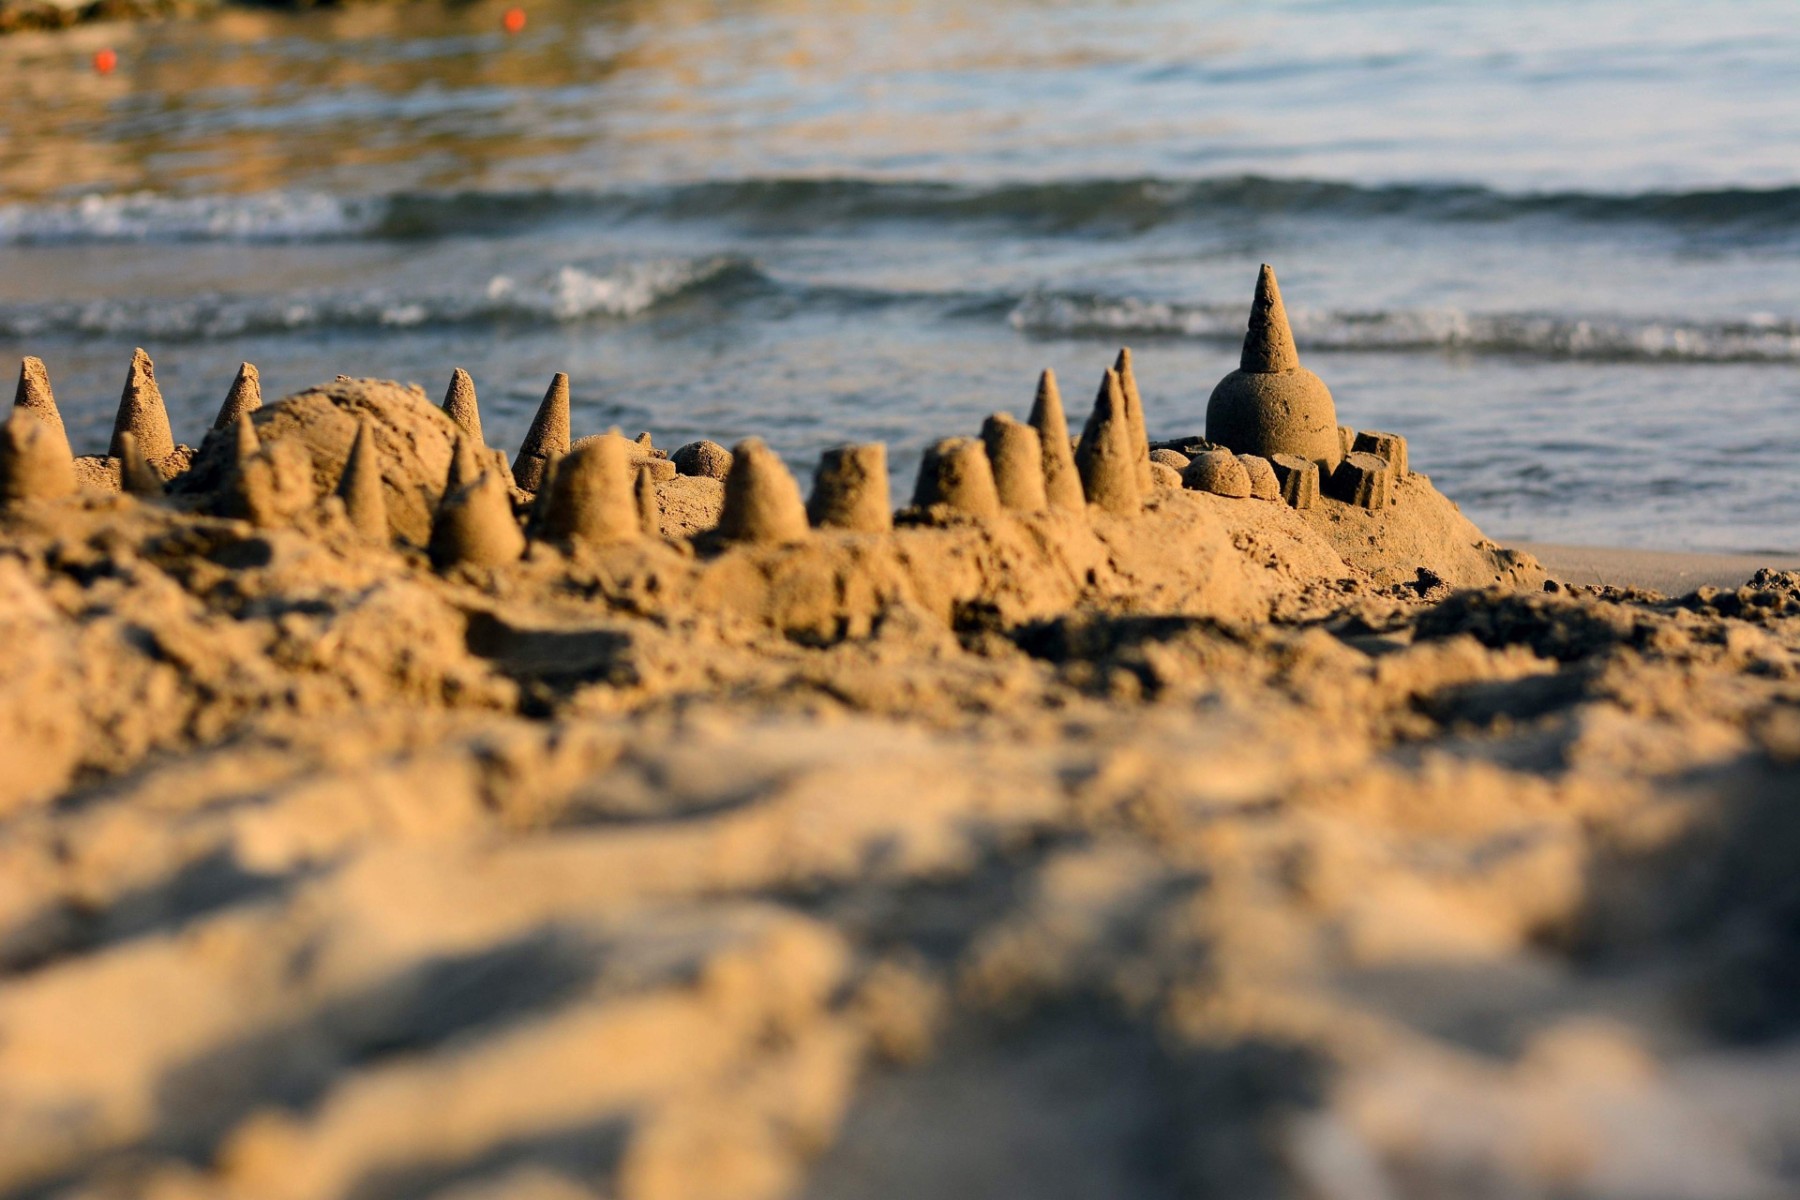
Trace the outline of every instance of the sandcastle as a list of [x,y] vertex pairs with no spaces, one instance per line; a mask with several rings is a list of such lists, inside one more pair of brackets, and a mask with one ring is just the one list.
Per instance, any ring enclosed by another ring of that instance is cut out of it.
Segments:
[[[44,362],[26,358],[0,453],[0,493],[10,505],[118,493],[178,511],[244,520],[257,527],[350,528],[364,542],[422,556],[440,571],[497,569],[522,559],[532,544],[569,553],[663,543],[692,558],[800,547],[817,539],[894,539],[922,530],[1039,528],[1038,540],[1109,537],[1110,522],[1175,521],[1174,496],[1202,497],[1223,509],[1181,510],[1180,521],[1212,520],[1233,529],[1271,519],[1254,515],[1276,501],[1373,576],[1390,514],[1421,504],[1435,521],[1447,503],[1411,468],[1403,436],[1339,426],[1330,390],[1301,365],[1273,270],[1261,268],[1239,369],[1221,379],[1207,404],[1205,434],[1151,442],[1131,351],[1125,348],[1104,371],[1080,436],[1071,439],[1056,377],[1043,372],[1027,420],[997,411],[975,436],[944,437],[926,449],[909,505],[894,512],[884,445],[837,446],[822,455],[808,502],[782,460],[755,437],[732,448],[704,440],[665,454],[647,432],[631,442],[618,432],[572,439],[570,378],[555,374],[514,459],[486,446],[474,378],[458,366],[439,405],[415,387],[345,377],[265,406],[255,365],[243,363],[199,449],[177,444],[148,353],[133,353],[106,456],[72,457]],[[1511,561],[1475,533],[1460,538],[1483,552],[1461,574],[1463,583],[1505,581]],[[1417,558],[1431,538],[1403,535],[1401,557]],[[1452,580],[1436,561],[1391,564],[1400,576],[1415,565]]]

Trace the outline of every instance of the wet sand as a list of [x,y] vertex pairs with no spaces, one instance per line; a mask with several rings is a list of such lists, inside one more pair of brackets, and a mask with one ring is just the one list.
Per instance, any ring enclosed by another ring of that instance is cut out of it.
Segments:
[[1526,541],[1510,543],[1540,559],[1549,573],[1563,582],[1600,586],[1641,588],[1679,597],[1699,587],[1735,588],[1759,570],[1800,571],[1800,556],[1781,554],[1765,555],[1719,554],[1546,544]]

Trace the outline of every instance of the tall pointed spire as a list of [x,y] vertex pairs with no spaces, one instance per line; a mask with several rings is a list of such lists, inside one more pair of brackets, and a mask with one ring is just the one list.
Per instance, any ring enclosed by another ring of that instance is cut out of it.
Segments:
[[173,435],[163,398],[155,378],[153,361],[142,348],[135,350],[116,416],[109,456],[120,457],[119,435],[127,431],[134,435],[145,458],[154,463],[174,453]]
[[485,446],[482,430],[476,391],[472,378],[466,370],[459,367],[454,369],[441,409],[461,428],[464,434],[477,446]]
[[14,403],[15,407],[34,413],[67,446],[66,429],[53,396],[49,374],[43,361],[35,357],[24,357],[22,363]]
[[1063,403],[1054,372],[1048,369],[1042,371],[1029,423],[1039,433],[1043,458],[1047,500],[1050,508],[1076,512],[1085,512],[1085,499],[1070,440]]
[[357,532],[370,541],[385,544],[389,539],[389,526],[380,467],[372,429],[368,421],[361,421],[336,489],[336,495],[343,500],[348,518]]
[[1206,439],[1240,454],[1269,458],[1286,453],[1315,461],[1327,475],[1337,467],[1345,452],[1330,390],[1319,377],[1301,365],[1273,269],[1264,263],[1260,271],[1239,369],[1227,374],[1214,389],[1207,405]]
[[226,429],[232,427],[240,416],[247,415],[263,407],[259,371],[252,363],[243,362],[240,367],[215,419],[213,429]]
[[1301,365],[1275,274],[1271,266],[1265,263],[1261,266],[1240,365],[1244,372],[1267,374],[1294,370]]
[[1140,490],[1147,495],[1153,488],[1153,479],[1150,466],[1146,419],[1133,367],[1133,357],[1129,347],[1122,347],[1118,353],[1113,370],[1119,375],[1132,442],[1137,456],[1137,468]]
[[515,481],[522,490],[534,492],[541,488],[546,463],[553,454],[567,454],[570,448],[570,396],[569,377],[563,373],[557,373],[548,389],[518,454],[513,469]]
[[1082,434],[1077,461],[1087,501],[1117,515],[1132,515],[1141,510],[1143,497],[1139,482],[1123,392],[1117,373],[1109,368],[1105,373],[1093,410]]

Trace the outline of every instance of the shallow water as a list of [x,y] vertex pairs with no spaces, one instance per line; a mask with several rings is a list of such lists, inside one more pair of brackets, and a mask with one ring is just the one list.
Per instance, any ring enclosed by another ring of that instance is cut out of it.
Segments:
[[[660,444],[762,433],[805,475],[820,447],[845,438],[889,440],[902,480],[926,441],[1029,403],[1037,369],[1052,365],[1079,406],[1120,343],[1135,345],[1153,433],[1199,433],[1210,386],[1233,365],[1258,261],[1276,264],[1306,361],[1332,384],[1344,423],[1409,432],[1415,461],[1492,533],[1541,539],[1712,550],[1800,549],[1800,27],[1786,3],[1178,3],[733,3],[540,1],[520,37],[499,33],[500,4],[423,2],[300,16],[239,12],[199,22],[98,27],[0,42],[0,357],[45,356],[79,441],[101,443],[133,344],[152,350],[180,431],[194,440],[245,357],[278,395],[341,372],[415,379],[438,395],[455,364],[475,373],[490,437],[516,441],[553,370],[574,375],[578,427],[651,428]],[[119,49],[120,71],[102,79],[86,63],[99,45]]]

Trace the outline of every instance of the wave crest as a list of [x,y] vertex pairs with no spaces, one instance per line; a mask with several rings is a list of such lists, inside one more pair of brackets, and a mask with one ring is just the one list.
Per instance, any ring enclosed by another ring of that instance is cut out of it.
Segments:
[[658,259],[600,268],[566,265],[543,279],[522,283],[508,276],[494,276],[480,287],[415,297],[379,289],[351,292],[306,292],[275,296],[210,295],[180,299],[109,300],[0,307],[0,334],[20,338],[44,335],[126,335],[163,340],[189,340],[331,328],[411,328],[510,320],[572,322],[595,318],[631,318],[680,297],[760,278],[753,264],[741,258],[722,256],[696,259]]
[[[1288,310],[1297,337],[1307,349],[1392,352],[1455,351],[1548,358],[1664,362],[1800,362],[1800,322],[1775,318],[1712,321],[1519,313],[1479,314],[1450,309],[1355,312]],[[1195,305],[1131,298],[1038,294],[1022,299],[1008,319],[1021,332],[1042,336],[1172,337],[1232,343],[1244,337],[1243,305]]]

